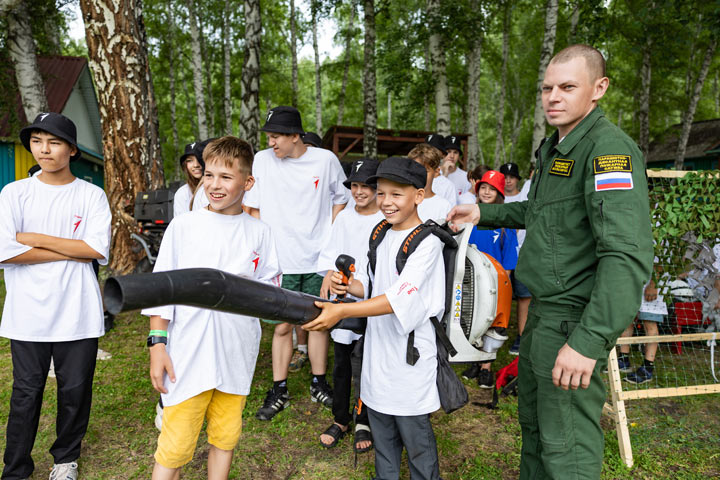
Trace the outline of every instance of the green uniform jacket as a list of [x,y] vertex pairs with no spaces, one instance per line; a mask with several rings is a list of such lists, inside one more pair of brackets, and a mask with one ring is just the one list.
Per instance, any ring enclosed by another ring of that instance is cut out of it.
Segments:
[[516,269],[517,278],[526,285],[538,301],[562,305],[585,306],[580,322],[568,339],[569,346],[588,358],[598,359],[604,357],[637,313],[644,285],[649,279],[653,262],[653,251],[647,181],[643,157],[635,142],[606,118],[598,106],[580,122],[559,144],[557,131],[542,145],[527,201],[502,205],[480,204],[480,225],[525,228],[527,232]]

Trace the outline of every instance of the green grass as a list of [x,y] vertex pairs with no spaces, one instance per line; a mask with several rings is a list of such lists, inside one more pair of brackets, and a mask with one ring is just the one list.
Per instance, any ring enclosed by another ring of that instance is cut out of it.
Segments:
[[[112,360],[98,362],[90,424],[80,461],[82,479],[123,479],[150,478],[157,435],[153,422],[157,394],[152,389],[147,375],[148,359],[144,342],[148,328],[147,319],[136,314],[125,314],[118,317],[115,328],[100,340],[100,347],[112,353]],[[231,477],[241,479],[366,479],[373,473],[373,453],[361,454],[355,469],[351,437],[345,437],[335,449],[327,450],[319,447],[318,436],[332,421],[331,411],[309,401],[309,373],[307,369],[290,376],[291,407],[269,422],[259,422],[254,415],[271,383],[270,343],[272,328],[263,324],[262,346],[252,390],[245,412],[244,433],[234,455]],[[630,429],[635,461],[634,469],[627,469],[620,460],[614,426],[608,417],[603,419],[606,438],[603,479],[700,479],[720,476],[720,395],[628,402],[628,415],[634,425]],[[432,419],[437,438],[442,476],[445,480],[476,479],[514,479],[519,475],[520,429],[517,423],[517,402],[515,398],[502,398],[496,411],[481,405],[490,401],[490,393],[467,381],[471,404],[450,415],[434,413]],[[45,478],[53,463],[48,451],[55,437],[54,428],[56,381],[49,378],[45,394],[42,416],[33,455],[36,464],[35,479]],[[4,427],[7,417],[12,378],[12,369],[8,340],[0,339],[0,448],[4,448]],[[184,470],[183,479],[206,479],[207,442],[202,434],[194,459]],[[0,304],[4,299],[5,292],[0,270]],[[512,358],[503,353],[497,364],[505,365]],[[409,477],[406,466],[402,478]]]

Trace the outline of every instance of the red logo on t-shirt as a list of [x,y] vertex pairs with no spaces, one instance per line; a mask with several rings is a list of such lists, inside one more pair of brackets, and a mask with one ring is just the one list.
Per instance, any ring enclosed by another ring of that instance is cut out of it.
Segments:
[[398,291],[398,295],[404,291],[409,295],[413,293],[418,291],[417,287],[408,282],[404,282],[400,287]]
[[315,190],[317,190],[319,185],[319,177],[317,176],[313,176],[314,180],[313,182],[315,186]]
[[75,233],[79,226],[82,220],[82,217],[80,216],[74,215],[75,218],[78,219],[73,225],[74,225],[74,228],[73,233]]
[[258,266],[259,260],[259,255],[257,252],[253,251],[253,255],[255,255],[255,257],[252,261],[252,262],[254,265],[254,272],[256,271]]

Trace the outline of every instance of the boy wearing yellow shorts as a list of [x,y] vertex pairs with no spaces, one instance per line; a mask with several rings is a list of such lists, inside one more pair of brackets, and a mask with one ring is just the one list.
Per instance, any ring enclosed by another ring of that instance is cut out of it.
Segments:
[[[179,478],[180,468],[192,459],[203,422],[207,419],[207,433],[210,446],[208,461],[208,479],[228,479],[233,450],[239,439],[242,428],[242,414],[250,388],[259,348],[261,329],[257,318],[178,305],[144,309],[143,314],[150,316],[150,375],[153,387],[162,394],[164,412],[162,428],[158,441],[152,478],[158,480]],[[281,277],[275,246],[269,226],[242,211],[242,197],[253,185],[252,169],[253,151],[248,142],[229,136],[212,141],[204,150],[203,157],[206,165],[203,182],[209,205],[177,217],[169,225],[163,239],[154,271],[161,271],[202,267],[221,269],[226,272],[280,285]]]

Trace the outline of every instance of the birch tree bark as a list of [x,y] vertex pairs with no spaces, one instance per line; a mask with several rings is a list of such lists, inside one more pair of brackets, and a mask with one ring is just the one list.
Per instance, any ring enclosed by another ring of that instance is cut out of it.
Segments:
[[0,4],[0,13],[6,12],[7,24],[7,46],[14,66],[15,76],[20,94],[25,115],[28,122],[32,122],[38,113],[49,110],[43,81],[38,68],[36,53],[36,47],[33,37],[27,0],[3,0]]
[[356,7],[355,0],[351,0],[350,5],[350,12],[345,41],[344,60],[344,70],[342,84],[338,102],[338,115],[337,124],[342,126],[345,101],[348,79],[351,56],[351,46],[354,30],[354,20],[356,12]]
[[203,64],[202,70],[205,75],[204,90],[207,94],[206,122],[208,129],[208,135],[212,137],[216,136],[216,131],[214,121],[215,108],[213,91],[212,86],[212,71],[213,61],[212,54],[208,53],[206,48],[204,23],[202,17],[198,15],[199,38],[200,42],[201,56]]
[[231,9],[230,0],[225,0],[223,24],[223,68],[224,90],[223,102],[224,124],[224,134],[229,136],[232,132],[232,120],[231,97],[231,82],[230,59],[231,44],[230,39],[230,23]]
[[503,133],[505,106],[505,102],[507,83],[507,66],[509,46],[509,36],[510,10],[508,2],[504,1],[502,6],[503,10],[503,30],[502,53],[501,78],[496,115],[496,138],[494,158],[494,168],[498,169],[501,163],[505,163],[505,150]]
[[208,138],[208,133],[205,100],[205,90],[203,76],[203,65],[200,38],[201,33],[197,21],[195,7],[195,0],[186,0],[186,5],[188,9],[191,41],[191,58],[196,109],[199,140],[204,140]]
[[576,43],[577,33],[577,28],[579,23],[580,11],[580,4],[579,0],[572,3],[573,9],[570,18],[570,28],[568,38],[568,44],[571,45]]
[[110,267],[113,272],[126,273],[132,270],[143,254],[132,252],[130,234],[138,230],[132,215],[132,208],[137,192],[163,186],[163,167],[158,136],[158,121],[147,55],[147,45],[140,0],[79,0],[85,24],[85,31],[91,70],[97,90],[103,134],[103,147],[106,191],[113,216]]
[[428,0],[427,5],[427,10],[431,32],[428,46],[430,57],[430,61],[435,84],[436,126],[437,132],[443,135],[450,135],[450,111],[449,90],[446,71],[446,63],[445,54],[443,46],[442,36],[439,30],[440,26],[440,0]]
[[365,157],[377,158],[377,106],[376,83],[375,50],[376,33],[375,28],[375,4],[374,0],[364,0],[364,26],[365,30],[364,43],[363,103],[364,115],[363,142],[363,153]]
[[640,71],[641,81],[641,89],[639,99],[640,107],[638,113],[639,127],[639,136],[638,143],[646,165],[647,164],[649,149],[649,136],[650,138],[649,125],[650,97],[651,81],[651,64],[652,38],[646,31],[646,41],[642,51],[642,62]]
[[291,71],[292,91],[292,106],[297,108],[298,102],[297,100],[298,96],[298,75],[297,52],[297,33],[295,4],[295,0],[290,0],[290,22],[291,44],[291,65],[292,73]]
[[239,124],[239,137],[249,142],[257,152],[260,146],[259,131],[260,110],[259,105],[260,75],[260,63],[262,28],[260,5],[260,0],[244,0],[244,10],[245,20],[244,55],[242,74],[242,97]]
[[[176,25],[174,9],[171,1],[167,1],[167,11],[169,27],[168,44],[169,87],[170,91],[170,109],[172,129],[173,145],[173,151],[178,157],[179,149],[179,138],[177,125],[176,84],[176,76],[175,63],[176,57],[175,34]],[[178,181],[181,177],[180,162],[174,161],[175,168],[174,177]]]
[[[476,28],[476,34],[472,40],[470,52],[467,54],[468,76],[467,119],[467,127],[469,132],[467,157],[468,161],[467,169],[478,164],[479,143],[478,139],[479,131],[480,97],[480,85],[482,44],[484,36],[484,31],[480,28]],[[471,10],[474,12],[480,12],[480,0],[471,0]]]
[[674,166],[676,170],[682,170],[684,167],[684,159],[688,140],[696,109],[705,80],[717,46],[717,35],[712,35],[706,51],[702,65],[697,77],[687,110],[683,115],[682,128],[682,132],[678,144]]
[[316,133],[322,137],[322,90],[320,64],[319,48],[317,38],[318,8],[317,1],[313,1],[311,6],[312,12],[312,28],[313,44],[315,67],[315,107]]
[[534,153],[545,135],[545,118],[542,106],[541,88],[547,66],[551,58],[555,43],[558,11],[558,0],[547,0],[544,34],[542,47],[540,55],[540,61],[536,86],[536,97],[533,127],[533,139],[531,151],[531,161],[534,165],[535,159]]

